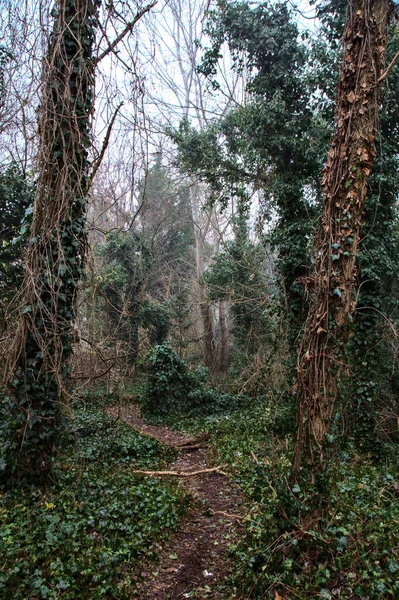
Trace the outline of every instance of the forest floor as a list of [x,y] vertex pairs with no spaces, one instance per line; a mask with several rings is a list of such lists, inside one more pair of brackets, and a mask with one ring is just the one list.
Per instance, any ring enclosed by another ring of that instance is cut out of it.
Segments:
[[[243,500],[239,489],[222,470],[216,470],[206,442],[206,436],[190,436],[183,433],[174,431],[164,426],[148,425],[139,417],[139,406],[131,406],[111,409],[112,416],[119,418],[141,433],[155,439],[177,451],[177,457],[167,470],[179,473],[180,486],[194,498],[190,508],[178,527],[161,550],[158,564],[147,560],[136,575],[137,581],[137,593],[141,600],[175,600],[187,598],[198,599],[226,599],[227,593],[224,583],[229,573],[230,563],[228,559],[229,545],[239,536],[241,527]],[[200,471],[195,475],[185,475]]]

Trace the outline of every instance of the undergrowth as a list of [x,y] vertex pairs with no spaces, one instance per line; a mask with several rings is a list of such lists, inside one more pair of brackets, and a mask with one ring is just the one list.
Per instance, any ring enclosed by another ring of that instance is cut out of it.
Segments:
[[231,583],[232,593],[241,598],[258,600],[271,598],[312,600],[316,598],[366,600],[384,600],[399,598],[399,490],[397,449],[393,446],[386,446],[380,464],[375,464],[368,455],[361,456],[349,447],[339,455],[337,466],[327,479],[324,493],[330,507],[322,520],[309,524],[305,531],[301,524],[304,516],[309,512],[307,496],[300,488],[289,484],[290,469],[292,454],[292,439],[275,434],[276,414],[262,403],[254,402],[243,410],[233,410],[223,415],[219,413],[193,418],[168,417],[168,424],[194,432],[206,432],[210,434],[217,464],[226,464],[246,496],[246,514],[243,521],[244,534],[238,544],[231,548],[231,556],[236,568],[236,574]]
[[0,597],[15,600],[30,598],[53,599],[61,597],[67,599],[132,598],[134,576],[140,556],[155,557],[166,530],[174,528],[188,501],[173,481],[168,487],[156,480],[132,474],[132,469],[162,468],[171,455],[157,441],[143,436],[104,412],[93,397],[88,396],[85,404],[81,399],[74,405],[74,421],[66,424],[64,448],[57,458],[55,468],[56,478],[52,486],[46,489],[22,483],[11,490],[2,489],[0,496],[0,540],[1,550]]
[[145,365],[148,377],[143,391],[142,402],[142,415],[154,422],[159,422],[174,416],[184,415],[193,417],[213,414],[231,409],[232,405],[244,404],[248,399],[244,396],[235,396],[229,393],[223,392],[207,384],[208,373],[206,368],[200,367],[191,371],[186,364],[168,344],[165,342],[154,347],[146,356]]

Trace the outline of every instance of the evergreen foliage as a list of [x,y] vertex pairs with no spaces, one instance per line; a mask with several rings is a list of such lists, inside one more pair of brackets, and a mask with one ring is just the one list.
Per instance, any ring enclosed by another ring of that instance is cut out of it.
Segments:
[[[256,244],[249,239],[248,224],[249,201],[244,195],[238,203],[237,214],[233,224],[235,236],[233,240],[228,240],[223,246],[222,250],[213,257],[209,267],[204,275],[208,296],[213,301],[228,300],[230,308],[229,312],[232,319],[233,350],[243,350],[249,357],[258,351],[262,344],[262,336],[266,339],[269,332],[266,314],[266,305],[268,301],[268,279],[266,275],[266,253],[261,244]],[[241,368],[245,365],[241,362]]]
[[23,275],[22,259],[21,255],[22,251],[21,242],[18,237],[24,216],[30,206],[30,212],[33,199],[33,186],[24,177],[16,164],[0,172],[0,221],[1,225],[0,234],[0,269],[1,273],[0,286],[0,303],[6,303],[12,299],[18,291],[22,281]]
[[245,397],[238,398],[206,385],[207,377],[207,369],[200,367],[191,371],[181,358],[166,342],[154,347],[146,357],[146,368],[148,376],[148,380],[144,390],[142,401],[143,412],[146,416],[158,418],[172,415],[188,414],[192,416],[223,411],[245,401]]
[[74,402],[74,420],[62,422],[63,447],[56,460],[57,481],[46,489],[33,485],[16,487],[0,495],[0,536],[2,552],[2,567],[0,575],[0,596],[21,600],[28,597],[77,599],[110,598],[117,600],[131,598],[135,590],[132,572],[141,557],[156,559],[158,541],[167,530],[171,530],[185,510],[188,498],[172,483],[166,486],[155,480],[143,480],[130,472],[135,469],[162,467],[171,455],[154,440],[141,436],[125,424],[115,420],[103,412],[109,402],[101,391],[86,396]]
[[107,300],[107,310],[115,338],[126,341],[130,348],[131,362],[135,363],[138,357],[139,343],[139,327],[142,320],[142,307],[145,300],[145,286],[153,261],[150,250],[146,246],[140,233],[135,231],[131,233],[109,233],[104,244],[98,248],[98,253],[104,257],[104,266],[101,273],[101,281]]

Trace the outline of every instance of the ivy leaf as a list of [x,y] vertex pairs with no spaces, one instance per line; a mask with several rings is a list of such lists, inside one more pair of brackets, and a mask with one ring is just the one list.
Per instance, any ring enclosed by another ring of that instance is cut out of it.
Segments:
[[389,562],[389,570],[393,573],[395,573],[399,568],[399,566],[397,562],[393,559],[392,558]]

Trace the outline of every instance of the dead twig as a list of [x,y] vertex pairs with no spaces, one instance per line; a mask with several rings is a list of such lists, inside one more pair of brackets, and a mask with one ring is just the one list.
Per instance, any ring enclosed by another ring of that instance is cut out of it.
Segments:
[[100,153],[92,168],[92,171],[89,178],[89,184],[90,186],[101,164],[108,146],[113,126],[116,118],[119,111],[123,105],[123,102],[121,102],[115,111],[113,115],[107,130],[102,146]]
[[157,4],[157,0],[145,6],[142,10],[138,12],[132,21],[127,24],[125,28],[115,39],[108,47],[108,48],[101,53],[95,61],[95,65],[96,65],[115,49],[117,45],[121,42],[128,33],[130,33],[138,21],[150,10]]
[[191,446],[200,442],[201,442],[205,441],[209,439],[209,435],[205,434],[201,434],[199,435],[174,444],[172,445],[178,448],[183,448],[187,446]]
[[399,52],[396,53],[398,54],[396,54],[384,73],[382,74],[378,80],[378,82],[379,84],[386,79],[392,70],[399,57]]
[[223,511],[217,511],[211,510],[212,514],[215,515],[221,515],[226,517],[230,519],[234,519],[238,521],[241,525],[243,519],[244,518],[240,516],[235,514],[230,514]]
[[253,451],[251,450],[250,452],[253,459],[256,463],[257,464],[259,464],[259,460]]

